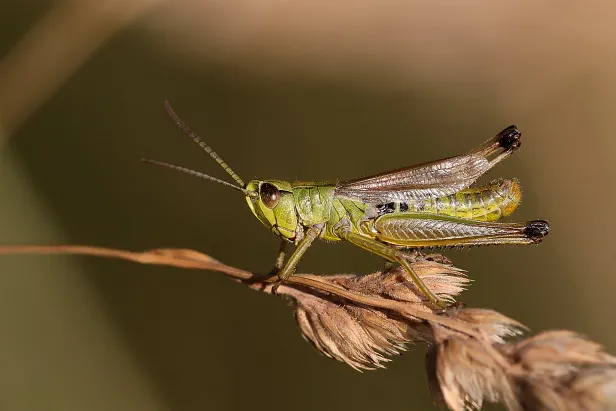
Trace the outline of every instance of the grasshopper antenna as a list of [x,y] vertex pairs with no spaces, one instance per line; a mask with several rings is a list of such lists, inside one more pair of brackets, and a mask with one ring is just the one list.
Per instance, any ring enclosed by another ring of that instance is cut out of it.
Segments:
[[177,171],[200,178],[204,179],[227,186],[240,191],[244,193],[245,195],[249,195],[249,191],[243,188],[244,187],[237,186],[228,182],[208,175],[194,170],[179,166],[168,163],[158,161],[149,159],[142,158],[141,160],[142,162],[159,166]]
[[197,144],[204,150],[227,172],[241,187],[245,187],[245,183],[217,153],[187,126],[173,110],[169,102],[165,100],[164,106],[167,113],[177,126]]

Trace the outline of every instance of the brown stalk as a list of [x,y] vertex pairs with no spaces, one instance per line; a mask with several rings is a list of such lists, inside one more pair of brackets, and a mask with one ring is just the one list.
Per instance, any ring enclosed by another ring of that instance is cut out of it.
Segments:
[[[434,310],[401,269],[397,268],[386,272],[378,272],[366,275],[342,274],[323,276],[308,274],[296,274],[278,288],[278,293],[294,299],[296,320],[304,337],[325,355],[346,363],[359,371],[383,367],[391,355],[401,354],[409,343],[427,343],[426,368],[431,391],[436,403],[452,410],[480,409],[485,401],[502,403],[510,410],[616,410],[616,358],[604,352],[602,346],[570,331],[549,331],[508,343],[505,338],[519,335],[524,327],[520,323],[492,310],[467,308],[455,303],[445,310]],[[158,249],[140,252],[85,246],[67,245],[63,246],[0,246],[0,254],[75,254],[122,259],[138,263],[217,271],[266,293],[272,293],[275,277],[261,275],[226,265],[204,254],[188,249]],[[432,291],[440,297],[453,302],[469,282],[462,271],[437,256],[415,262],[413,268]]]

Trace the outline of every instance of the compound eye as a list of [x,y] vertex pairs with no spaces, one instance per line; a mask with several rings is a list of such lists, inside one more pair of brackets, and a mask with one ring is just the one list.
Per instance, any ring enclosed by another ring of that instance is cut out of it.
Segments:
[[278,189],[273,185],[269,183],[263,183],[260,187],[260,197],[262,201],[268,208],[273,209],[278,203],[280,199],[280,193]]

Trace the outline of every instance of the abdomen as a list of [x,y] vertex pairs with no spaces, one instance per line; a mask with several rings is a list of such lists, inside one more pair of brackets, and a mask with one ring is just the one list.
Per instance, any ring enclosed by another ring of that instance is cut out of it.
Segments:
[[439,215],[479,221],[495,221],[501,218],[512,214],[521,202],[521,189],[516,179],[501,179],[481,187],[466,189],[452,195],[425,199],[409,205],[409,211],[431,215]]

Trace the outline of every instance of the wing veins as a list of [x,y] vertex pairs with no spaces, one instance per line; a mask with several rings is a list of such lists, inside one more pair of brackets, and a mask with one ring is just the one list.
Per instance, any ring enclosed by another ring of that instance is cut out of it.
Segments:
[[362,178],[339,183],[336,190],[336,194],[344,197],[359,198],[367,202],[392,201],[401,201],[446,195],[454,193],[469,186],[490,168],[490,163],[486,158],[473,154],[469,154],[430,162],[414,166]]

